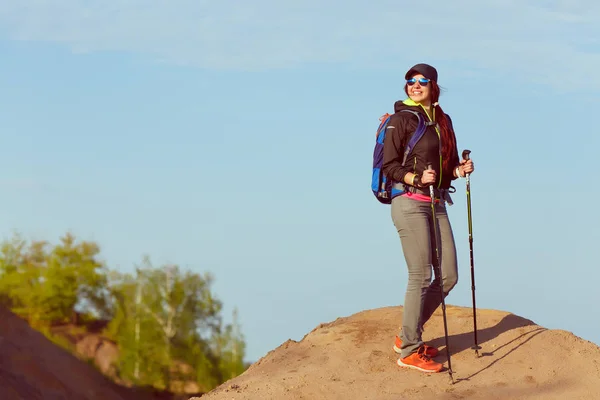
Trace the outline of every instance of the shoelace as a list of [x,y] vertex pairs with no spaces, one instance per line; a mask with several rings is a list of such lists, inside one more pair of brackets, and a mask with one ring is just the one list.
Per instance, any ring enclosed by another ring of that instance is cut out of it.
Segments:
[[425,348],[424,346],[420,348],[417,353],[419,358],[420,359],[427,362],[431,361],[431,357],[425,354]]

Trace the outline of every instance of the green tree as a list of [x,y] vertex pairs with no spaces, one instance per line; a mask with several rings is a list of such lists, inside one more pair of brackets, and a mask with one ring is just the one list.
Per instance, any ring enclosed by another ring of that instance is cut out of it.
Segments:
[[143,288],[144,284],[138,271],[137,275],[125,274],[112,271],[110,275],[111,292],[114,300],[114,315],[106,331],[107,335],[118,343],[119,349],[118,371],[121,378],[138,385],[150,385],[160,387],[163,380],[161,369],[162,363],[157,359],[155,354],[156,350],[162,348],[163,342],[159,331],[157,331],[155,322],[148,313],[141,311],[141,303],[146,300],[142,298],[144,292]]
[[219,368],[223,380],[231,379],[243,373],[246,367],[244,362],[245,350],[245,344],[238,318],[238,311],[234,308],[233,315],[233,321],[231,325],[225,326],[223,332],[216,337],[217,352],[219,360]]
[[77,323],[77,317],[79,313],[88,313],[100,318],[106,316],[109,312],[106,298],[107,294],[106,267],[96,259],[100,251],[98,244],[91,242],[84,241],[77,243],[73,235],[68,234],[60,238],[61,243],[55,246],[47,256],[42,295],[42,299],[48,319],[55,322],[70,322]]
[[[115,275],[113,291],[117,306],[116,314],[109,327],[109,331],[116,337],[123,350],[120,360],[120,372],[124,378],[130,379],[163,388],[170,388],[173,380],[197,379],[194,374],[183,373],[178,369],[176,361],[190,366],[197,370],[199,366],[207,375],[206,384],[212,386],[219,381],[217,367],[218,361],[213,358],[209,344],[213,332],[219,331],[221,302],[215,298],[210,289],[213,279],[210,274],[201,275],[188,271],[183,273],[177,265],[169,265],[158,268],[153,267],[149,259],[145,257],[142,268],[136,268],[136,277],[127,274]],[[203,332],[207,338],[202,337]]]
[[96,243],[83,241],[77,244],[73,235],[67,234],[60,239],[61,243],[48,251],[48,241],[35,241],[29,244],[18,235],[3,243],[0,252],[0,291],[4,298],[4,302],[17,314],[27,318],[33,325],[72,321],[76,322],[78,313],[89,313],[98,318],[107,317],[111,312],[107,299],[106,268],[96,259],[100,251]]
[[28,246],[25,240],[17,234],[11,239],[2,243],[0,254],[0,294],[3,304],[7,306],[18,315],[28,320],[32,326],[37,326],[44,317],[44,310],[42,306],[42,295],[43,277],[46,254],[45,249],[47,242],[43,241],[34,241]]

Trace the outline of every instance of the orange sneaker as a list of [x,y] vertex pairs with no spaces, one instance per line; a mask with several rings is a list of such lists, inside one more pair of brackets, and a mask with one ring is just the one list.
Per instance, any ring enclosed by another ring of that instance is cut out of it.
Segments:
[[[439,352],[437,348],[424,344],[425,349],[425,353],[427,356],[432,358],[437,356]],[[397,336],[395,337],[395,342],[393,348],[396,353],[400,354],[401,352],[402,340]]]
[[406,367],[416,369],[423,372],[434,373],[440,372],[443,368],[443,364],[433,361],[430,357],[425,354],[425,347],[421,346],[418,351],[404,358],[400,358],[396,361],[399,366]]

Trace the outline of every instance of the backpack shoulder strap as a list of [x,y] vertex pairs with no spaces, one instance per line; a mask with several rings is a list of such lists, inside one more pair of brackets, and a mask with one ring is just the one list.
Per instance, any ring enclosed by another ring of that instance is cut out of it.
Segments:
[[423,117],[421,113],[411,110],[402,110],[399,112],[408,112],[413,114],[417,116],[418,120],[418,124],[416,130],[411,137],[408,142],[405,149],[402,165],[404,165],[408,156],[416,144],[421,138],[425,132],[428,126],[436,125],[433,121],[426,122]]

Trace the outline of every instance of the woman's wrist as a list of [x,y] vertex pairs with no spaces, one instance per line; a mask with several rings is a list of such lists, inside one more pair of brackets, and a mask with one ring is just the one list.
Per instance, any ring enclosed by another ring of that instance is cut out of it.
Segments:
[[404,180],[405,183],[411,186],[418,187],[420,184],[420,177],[418,174],[410,173],[410,172],[405,175]]
[[460,166],[457,166],[454,171],[454,173],[456,177],[457,178],[461,178],[465,176],[462,173],[461,175]]
[[414,174],[413,177],[411,184],[414,187],[421,187],[421,180],[419,175],[418,174]]

